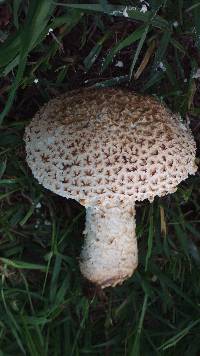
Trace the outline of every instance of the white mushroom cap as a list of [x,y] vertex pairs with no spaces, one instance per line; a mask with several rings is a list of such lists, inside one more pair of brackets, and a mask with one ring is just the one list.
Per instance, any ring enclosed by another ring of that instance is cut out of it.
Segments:
[[179,116],[174,114],[155,99],[151,97],[140,96],[126,90],[116,89],[92,89],[73,91],[52,100],[41,108],[26,129],[25,137],[27,156],[27,161],[35,177],[43,186],[64,197],[75,199],[86,207],[100,204],[104,205],[108,203],[116,205],[120,202],[125,202],[129,203],[146,199],[153,200],[156,195],[161,196],[174,192],[180,182],[196,172],[195,157],[196,146],[191,133],[181,122]]

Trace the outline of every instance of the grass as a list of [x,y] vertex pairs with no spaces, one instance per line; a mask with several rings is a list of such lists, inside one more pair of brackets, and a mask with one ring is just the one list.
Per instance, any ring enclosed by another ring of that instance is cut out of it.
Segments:
[[43,355],[124,355],[131,356],[172,355],[182,354],[186,356],[200,355],[200,214],[199,191],[200,179],[198,173],[181,184],[177,192],[162,199],[156,199],[150,207],[148,202],[137,203],[137,233],[140,253],[139,268],[133,277],[119,287],[102,291],[88,284],[80,275],[78,263],[84,225],[84,209],[73,201],[66,201],[41,187],[33,178],[26,164],[23,137],[24,127],[42,104],[62,92],[82,86],[113,86],[128,87],[132,90],[155,95],[173,110],[179,112],[185,120],[189,121],[197,143],[199,156],[200,96],[198,72],[200,53],[200,7],[198,1],[187,0],[169,1],[149,1],[148,12],[140,11],[145,2],[131,1],[119,2],[102,0],[97,3],[78,1],[57,3],[50,0],[15,0],[0,2],[0,69],[1,81],[0,94],[1,120],[0,135],[0,270],[1,274],[0,311],[0,356]]

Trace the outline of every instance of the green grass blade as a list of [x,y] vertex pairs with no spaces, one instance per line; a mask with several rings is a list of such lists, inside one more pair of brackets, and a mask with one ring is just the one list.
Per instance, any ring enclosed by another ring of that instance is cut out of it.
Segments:
[[94,87],[99,88],[111,87],[115,85],[119,85],[120,84],[128,81],[128,75],[124,75],[124,76],[115,77],[101,82],[97,82],[94,86]]
[[102,7],[100,4],[70,4],[56,3],[61,6],[65,6],[70,8],[79,9],[85,11],[101,13],[104,13],[111,16],[115,16],[117,17],[119,16],[132,19],[143,22],[148,23],[151,18],[153,17],[152,21],[152,25],[156,27],[163,28],[169,28],[169,23],[165,20],[162,18],[158,16],[154,16],[154,13],[150,11],[145,12],[147,13],[142,13],[138,7],[138,9],[135,7],[131,6],[113,5],[109,5],[108,9]]
[[26,269],[39,270],[43,272],[47,271],[46,270],[46,267],[42,265],[38,264],[36,264],[20,261],[16,261],[1,257],[0,260],[3,263],[8,266],[18,269]]
[[149,25],[145,27],[142,34],[134,56],[133,61],[131,65],[129,76],[129,79],[131,79],[133,74],[133,71],[135,67],[137,61],[142,48],[148,32],[149,30]]
[[150,208],[149,219],[149,225],[148,242],[148,247],[146,256],[145,265],[145,271],[147,271],[148,267],[149,260],[151,256],[153,243],[154,224],[153,223],[153,206],[152,204]]
[[102,49],[103,45],[104,42],[110,37],[112,33],[109,31],[99,40],[91,50],[87,57],[84,60],[84,65],[87,72],[90,69],[97,59]]
[[53,302],[56,296],[57,292],[58,284],[57,286],[58,281],[59,273],[60,275],[62,261],[62,257],[61,255],[57,255],[55,259],[55,261],[52,276],[51,283],[51,287],[50,298],[51,302]]
[[190,331],[190,330],[198,324],[200,323],[200,319],[199,319],[195,321],[189,324],[189,325],[174,336],[168,340],[163,344],[160,346],[158,350],[166,350],[177,345]]
[[4,292],[3,288],[1,288],[1,296],[5,310],[6,310],[7,317],[7,321],[9,328],[10,332],[13,334],[14,338],[19,346],[20,349],[23,354],[26,355],[26,353],[20,338],[20,327],[18,323],[15,319],[15,318],[12,313],[9,309],[5,299]]
[[171,32],[167,32],[169,31],[165,32],[164,33],[160,41],[157,51],[156,50],[153,66],[154,71],[158,66],[160,62],[162,62],[165,56],[165,54],[167,50],[168,46],[170,42],[171,36]]
[[20,6],[22,2],[22,0],[14,0],[13,3],[13,22],[15,26],[18,30],[19,27],[18,14],[18,13]]
[[17,55],[20,49],[21,41],[21,31],[20,29],[17,33],[11,36],[10,37],[5,43],[0,46],[0,67],[3,67],[13,61]]
[[36,2],[32,0],[29,5],[29,9],[25,25],[22,33],[21,34],[21,43],[19,64],[17,73],[8,99],[5,107],[3,111],[0,115],[0,124],[2,124],[4,117],[7,115],[14,100],[16,91],[20,84],[26,65],[28,54],[30,50],[39,37],[43,31],[48,21],[53,10],[53,0],[41,0],[40,2]]
[[119,51],[128,46],[132,44],[138,40],[142,37],[144,31],[144,27],[142,26],[136,30],[131,34],[117,43],[109,52],[109,53],[105,58],[103,62],[102,68],[102,72],[106,70],[108,66],[113,60],[115,56]]
[[194,0],[192,1],[193,5],[192,11],[194,19],[194,31],[195,35],[196,45],[200,51],[200,20],[199,22],[200,16],[200,5],[199,1]]
[[133,346],[130,351],[129,355],[132,356],[140,356],[140,341],[142,330],[145,314],[147,309],[148,295],[145,295],[143,303],[140,317],[136,332],[135,338],[134,339]]

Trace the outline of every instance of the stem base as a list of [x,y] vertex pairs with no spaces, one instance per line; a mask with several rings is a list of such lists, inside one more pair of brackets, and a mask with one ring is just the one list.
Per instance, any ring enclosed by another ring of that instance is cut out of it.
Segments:
[[134,206],[122,207],[97,207],[87,208],[86,213],[86,227],[84,233],[86,236],[85,243],[82,250],[80,264],[80,268],[83,275],[92,282],[98,284],[103,288],[120,284],[126,279],[132,275],[137,266],[138,262],[137,240],[135,234],[135,210]]

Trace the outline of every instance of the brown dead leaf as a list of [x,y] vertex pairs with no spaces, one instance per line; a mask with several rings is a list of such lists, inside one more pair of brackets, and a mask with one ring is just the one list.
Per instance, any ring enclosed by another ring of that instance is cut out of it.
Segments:
[[137,80],[140,76],[146,67],[154,51],[155,47],[155,41],[152,41],[147,50],[137,70],[135,74],[134,75],[134,79]]
[[161,205],[160,207],[160,216],[161,228],[161,232],[164,237],[166,237],[167,233],[167,228],[165,218],[165,214],[164,209]]

